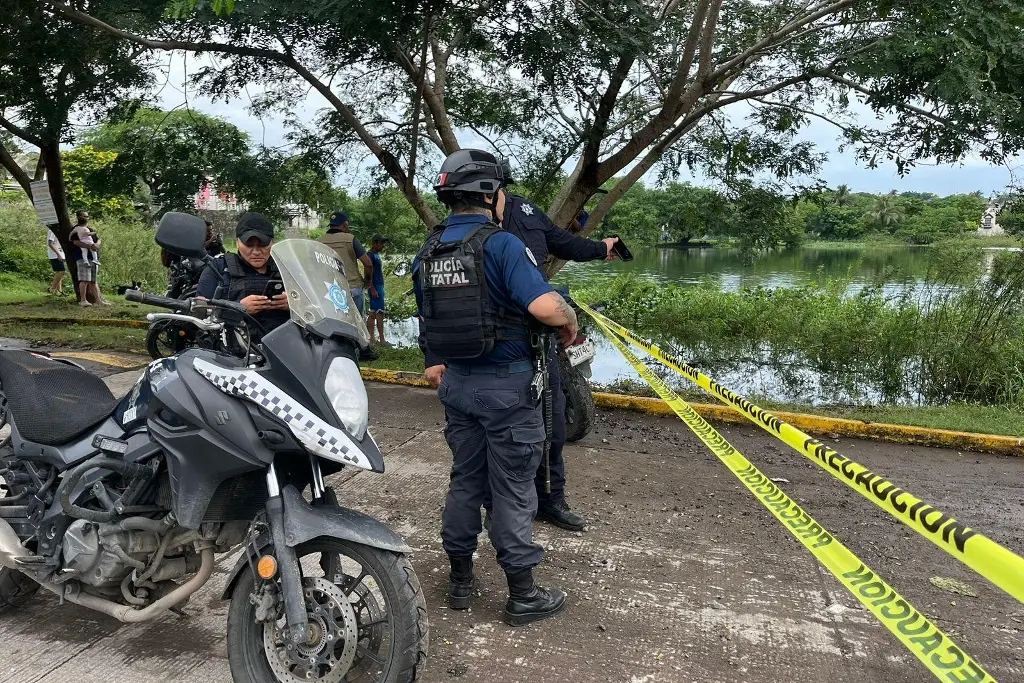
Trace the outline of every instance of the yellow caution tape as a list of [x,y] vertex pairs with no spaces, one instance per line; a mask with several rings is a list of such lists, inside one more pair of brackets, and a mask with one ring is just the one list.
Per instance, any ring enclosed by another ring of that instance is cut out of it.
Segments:
[[644,350],[656,359],[733,407],[755,423],[813,461],[825,470],[875,504],[968,566],[1019,601],[1024,603],[1024,559],[949,515],[926,503],[860,464],[855,462],[714,381],[696,369],[585,305],[578,304],[606,330],[610,330]]
[[696,412],[646,367],[598,317],[594,318],[630,364],[701,440],[795,537],[873,614],[941,681],[948,683],[994,683],[995,679],[939,629],[812,518],[795,502],[730,444]]

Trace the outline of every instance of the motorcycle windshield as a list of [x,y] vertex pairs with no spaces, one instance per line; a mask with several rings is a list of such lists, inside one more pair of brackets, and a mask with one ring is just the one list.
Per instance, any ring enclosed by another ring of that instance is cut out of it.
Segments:
[[323,337],[342,336],[352,340],[362,347],[369,345],[369,335],[361,314],[350,296],[344,267],[331,248],[315,241],[304,239],[289,239],[274,244],[271,254],[280,272],[283,284],[288,297],[291,318],[297,324]]

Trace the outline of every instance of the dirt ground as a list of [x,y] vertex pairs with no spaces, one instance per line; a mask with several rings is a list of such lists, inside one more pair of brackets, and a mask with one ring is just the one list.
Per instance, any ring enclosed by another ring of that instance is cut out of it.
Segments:
[[[586,533],[570,533],[537,523],[534,536],[548,549],[538,577],[569,592],[569,607],[561,617],[517,630],[500,622],[506,590],[485,536],[480,542],[480,593],[471,612],[456,613],[444,608],[447,568],[438,533],[450,457],[441,435],[442,411],[430,391],[370,384],[371,428],[387,455],[387,473],[344,476],[336,480],[343,503],[378,516],[407,538],[430,611],[430,657],[423,681],[430,683],[538,682],[701,683],[901,683],[933,680],[931,674],[832,577],[677,420],[616,411],[600,413],[596,430],[583,441],[567,447],[570,503],[592,522]],[[721,432],[768,476],[785,480],[779,486],[1003,683],[1024,680],[1024,607],[784,445],[754,427],[722,427]],[[233,558],[223,558],[213,581],[189,605],[190,619],[170,618],[146,625],[124,626],[75,606],[58,607],[52,598],[40,594],[26,610],[0,615],[0,683],[55,683],[59,681],[230,681],[224,644],[227,605],[216,600]],[[1021,555],[1024,551],[1024,460],[917,447],[905,447],[843,439],[830,445]],[[931,584],[931,577],[957,578],[973,587],[978,597],[947,593]],[[123,391],[127,374],[109,379]]]

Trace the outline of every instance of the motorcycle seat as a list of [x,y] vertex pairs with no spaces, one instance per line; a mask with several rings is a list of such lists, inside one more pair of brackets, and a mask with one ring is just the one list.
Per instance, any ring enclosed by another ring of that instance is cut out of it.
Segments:
[[57,446],[65,444],[102,422],[113,412],[118,402],[102,379],[85,370],[36,353],[20,350],[2,350],[0,354],[0,390],[5,396],[14,423],[23,438],[42,445]]

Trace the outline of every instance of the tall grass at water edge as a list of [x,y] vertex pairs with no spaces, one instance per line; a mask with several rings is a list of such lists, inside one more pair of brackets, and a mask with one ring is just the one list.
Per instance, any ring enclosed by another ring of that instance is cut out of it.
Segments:
[[586,301],[607,303],[607,314],[622,324],[679,351],[683,357],[711,372],[747,366],[770,367],[792,392],[818,383],[851,396],[870,394],[885,403],[940,404],[963,402],[1024,407],[1024,253],[1012,252],[983,257],[979,248],[948,244],[931,249],[929,267],[921,285],[898,295],[886,294],[881,282],[850,295],[848,279],[819,277],[809,285],[790,289],[750,289],[738,292],[722,292],[712,286],[687,287],[658,284],[627,275],[612,282],[578,289],[574,294]]

